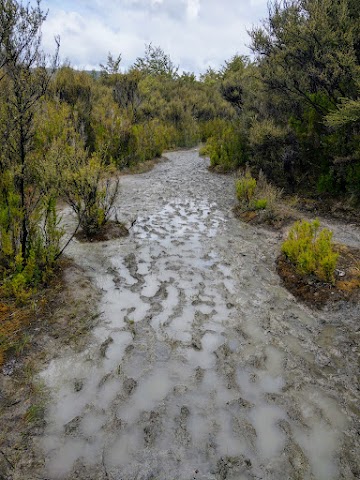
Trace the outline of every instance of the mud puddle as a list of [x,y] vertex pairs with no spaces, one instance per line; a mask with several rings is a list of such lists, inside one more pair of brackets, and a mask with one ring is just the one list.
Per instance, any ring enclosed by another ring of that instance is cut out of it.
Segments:
[[[45,476],[50,479],[174,480],[273,479],[356,479],[360,474],[358,362],[359,310],[357,306],[339,304],[336,311],[313,312],[301,305],[282,287],[276,274],[274,262],[279,246],[279,235],[239,223],[231,214],[234,196],[232,179],[209,173],[196,151],[169,153],[169,161],[142,175],[124,178],[120,203],[121,217],[136,221],[129,237],[98,244],[71,244],[70,254],[85,269],[102,292],[102,320],[94,332],[91,344],[81,354],[68,352],[53,361],[41,376],[50,390],[51,397],[46,416],[46,435],[39,440],[46,457]],[[359,240],[359,232],[338,227],[338,233]]]

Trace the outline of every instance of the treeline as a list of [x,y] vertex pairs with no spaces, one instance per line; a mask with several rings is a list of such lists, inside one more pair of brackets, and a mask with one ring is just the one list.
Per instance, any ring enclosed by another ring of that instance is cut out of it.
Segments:
[[219,89],[237,112],[237,119],[230,128],[226,127],[208,142],[206,149],[214,167],[226,169],[248,163],[255,169],[262,170],[268,178],[289,191],[307,193],[326,193],[336,196],[352,196],[356,202],[360,198],[360,2],[356,0],[284,0],[270,2],[268,18],[250,32],[254,60],[236,57],[219,73]]

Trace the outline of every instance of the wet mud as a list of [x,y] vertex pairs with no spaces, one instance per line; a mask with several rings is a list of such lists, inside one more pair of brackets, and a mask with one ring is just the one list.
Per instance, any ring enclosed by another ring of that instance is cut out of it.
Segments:
[[[168,160],[146,174],[123,177],[118,216],[132,226],[128,237],[92,244],[71,243],[69,253],[102,292],[99,309],[103,313],[89,344],[81,353],[68,350],[53,360],[40,376],[48,388],[51,397],[45,412],[46,430],[37,442],[45,456],[44,479],[138,480],[355,479],[360,477],[359,420],[359,360],[360,310],[357,304],[341,302],[317,312],[300,303],[282,286],[276,271],[275,262],[283,235],[239,222],[232,212],[235,197],[233,179],[208,172],[206,163],[195,150],[168,154]],[[335,239],[355,246],[359,244],[359,231],[354,225],[333,224]]]

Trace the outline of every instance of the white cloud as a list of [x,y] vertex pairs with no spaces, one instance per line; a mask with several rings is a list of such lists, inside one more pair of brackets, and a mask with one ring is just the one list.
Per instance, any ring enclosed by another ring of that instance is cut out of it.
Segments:
[[187,13],[188,17],[190,20],[195,19],[198,17],[200,10],[200,0],[187,0]]
[[236,53],[250,54],[246,45],[250,42],[246,30],[265,16],[267,0],[249,0],[241,2],[237,0],[155,0],[73,0],[43,0],[43,8],[49,8],[49,15],[43,27],[44,48],[50,52],[54,50],[54,35],[59,34],[61,38],[61,57],[69,59],[73,65],[79,68],[96,68],[105,61],[109,50],[115,55],[122,53],[123,61],[123,68],[129,67],[137,57],[143,55],[145,44],[151,43],[161,46],[164,50],[181,69],[198,72],[204,71],[209,65],[217,68]]

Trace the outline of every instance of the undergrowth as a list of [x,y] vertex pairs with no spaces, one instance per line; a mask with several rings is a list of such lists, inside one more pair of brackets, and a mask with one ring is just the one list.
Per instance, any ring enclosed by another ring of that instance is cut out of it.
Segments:
[[270,184],[267,180],[263,172],[259,172],[257,179],[253,177],[249,168],[240,174],[236,182],[236,195],[239,203],[236,209],[242,218],[249,220],[253,220],[256,218],[258,222],[262,222],[272,224],[283,221],[289,214],[286,209],[284,204],[281,203],[282,191]]

